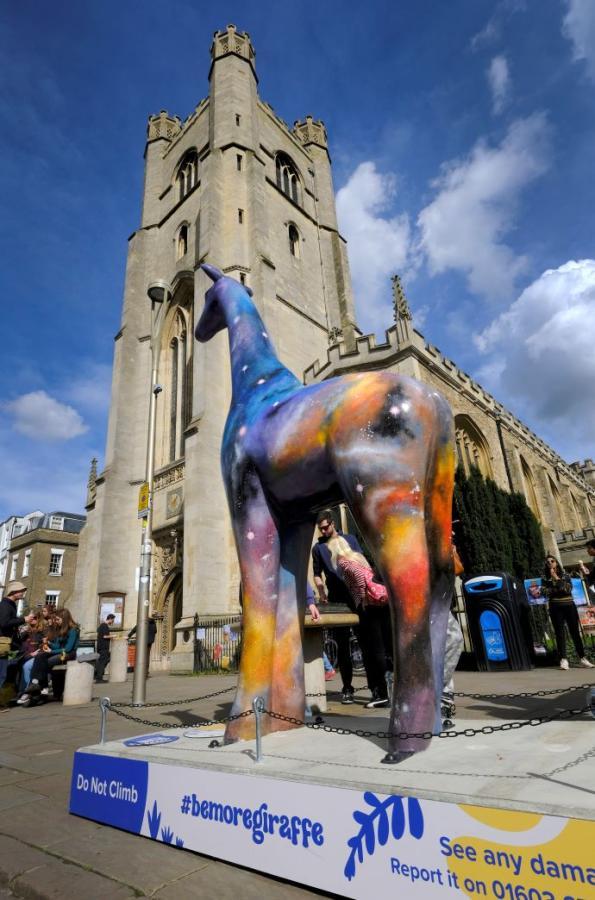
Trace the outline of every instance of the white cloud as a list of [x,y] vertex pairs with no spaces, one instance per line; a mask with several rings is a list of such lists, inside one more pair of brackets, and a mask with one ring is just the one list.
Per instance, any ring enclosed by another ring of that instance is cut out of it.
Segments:
[[63,393],[66,398],[77,406],[96,415],[105,413],[109,408],[111,393],[112,368],[110,364],[81,361],[79,365],[80,377],[64,386]]
[[591,79],[595,82],[595,3],[591,0],[565,0],[567,12],[564,18],[562,27],[563,33],[573,45],[573,60],[578,61],[585,61],[588,73]]
[[509,101],[512,84],[507,59],[502,55],[498,55],[493,58],[487,71],[487,75],[492,97],[492,109],[495,114],[499,114],[502,112]]
[[347,240],[349,258],[360,323],[364,330],[377,330],[391,324],[387,311],[391,297],[389,276],[404,269],[407,264],[410,247],[410,229],[408,217],[404,214],[393,216],[388,214],[396,196],[396,179],[394,175],[377,172],[374,162],[368,161],[359,165],[343,188],[338,191],[336,201],[338,218],[341,231]]
[[13,427],[17,432],[35,440],[48,441],[65,441],[85,433],[88,429],[80,415],[74,408],[58,401],[42,390],[22,395],[13,401],[6,403],[5,407],[14,418]]
[[435,199],[421,211],[417,220],[421,236],[420,245],[427,257],[432,275],[452,269],[466,273],[470,290],[494,300],[511,297],[516,277],[526,266],[526,258],[518,255],[504,242],[504,237],[514,228],[514,219],[520,193],[531,182],[547,170],[549,162],[549,128],[544,114],[535,114],[513,123],[499,146],[490,147],[485,140],[478,141],[468,157],[445,164],[442,173],[432,185],[438,190]]
[[592,389],[595,379],[595,259],[568,262],[556,269],[546,271],[522,292],[516,301],[475,338],[479,350],[486,355],[486,362],[479,374],[480,380],[504,402],[523,416],[532,420],[534,425],[562,455],[569,459],[592,456],[595,443],[595,409],[591,400]]

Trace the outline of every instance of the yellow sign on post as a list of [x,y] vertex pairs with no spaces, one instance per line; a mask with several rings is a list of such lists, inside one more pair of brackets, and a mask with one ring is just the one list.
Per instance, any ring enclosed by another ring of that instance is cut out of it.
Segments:
[[139,487],[138,506],[138,518],[144,518],[148,517],[150,497],[149,484],[146,482]]

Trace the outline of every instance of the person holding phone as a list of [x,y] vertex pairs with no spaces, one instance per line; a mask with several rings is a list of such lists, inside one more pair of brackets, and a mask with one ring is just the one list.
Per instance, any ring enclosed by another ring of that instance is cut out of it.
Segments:
[[569,664],[566,654],[566,645],[565,624],[568,629],[581,665],[586,668],[592,668],[593,664],[586,658],[580,630],[580,626],[578,614],[572,595],[572,586],[570,577],[564,570],[555,557],[548,555],[546,559],[542,587],[543,593],[548,597],[548,606],[550,618],[554,629],[560,669],[569,670]]

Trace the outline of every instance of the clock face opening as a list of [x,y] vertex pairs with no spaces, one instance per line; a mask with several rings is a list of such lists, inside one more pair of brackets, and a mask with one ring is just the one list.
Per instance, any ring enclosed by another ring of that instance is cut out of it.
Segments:
[[180,514],[183,504],[183,488],[178,488],[169,492],[168,492],[166,500],[166,513],[167,519]]

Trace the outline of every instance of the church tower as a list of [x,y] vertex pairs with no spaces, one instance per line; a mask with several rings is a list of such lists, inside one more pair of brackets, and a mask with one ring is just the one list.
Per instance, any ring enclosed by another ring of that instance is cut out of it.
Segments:
[[206,260],[250,286],[281,360],[299,376],[339,338],[348,350],[355,346],[355,320],[345,242],[338,232],[330,161],[325,126],[308,115],[290,129],[259,96],[254,51],[249,35],[230,25],[213,36],[208,94],[185,121],[164,111],[148,119],[141,221],[129,242],[121,328],[115,338],[112,391],[104,470],[95,474],[87,503],[88,521],[81,538],[74,613],[86,632],[95,631],[101,602],[122,604],[125,629],[136,622],[141,525],[137,515],[138,492],[145,476],[151,361],[151,308],[148,286],[160,281],[162,302],[152,329],[160,338],[153,504],[152,610],[158,622],[158,635],[152,656],[152,667],[182,671],[192,669],[192,626],[194,614],[217,616],[239,612],[239,575],[219,463],[221,437],[230,397],[227,333],[202,346],[192,337],[210,282],[198,266]]

